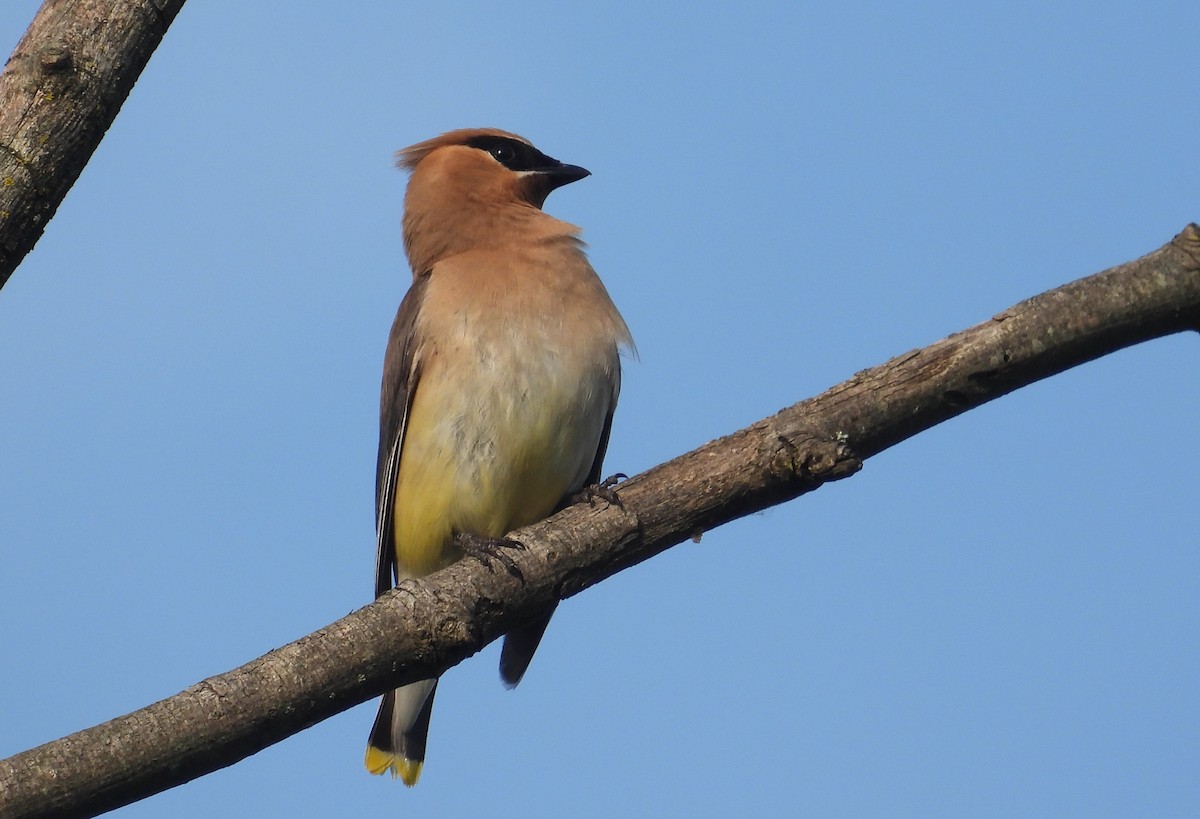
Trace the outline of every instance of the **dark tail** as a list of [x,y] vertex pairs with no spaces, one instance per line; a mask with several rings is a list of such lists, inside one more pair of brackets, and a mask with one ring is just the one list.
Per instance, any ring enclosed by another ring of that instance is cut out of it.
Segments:
[[386,693],[382,699],[376,719],[370,734],[364,763],[371,774],[381,774],[390,770],[394,777],[400,777],[407,787],[415,785],[419,778],[425,757],[427,737],[437,680],[425,680]]
[[500,663],[500,675],[505,685],[510,688],[515,687],[521,680],[526,671],[541,640],[557,604],[553,604],[546,612],[530,622],[511,631],[505,636]]

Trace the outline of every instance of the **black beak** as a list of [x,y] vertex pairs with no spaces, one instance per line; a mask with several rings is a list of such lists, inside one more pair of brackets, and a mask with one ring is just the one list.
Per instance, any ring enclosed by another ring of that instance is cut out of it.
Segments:
[[544,176],[547,184],[546,188],[548,192],[562,186],[582,179],[590,175],[590,171],[580,166],[559,163],[537,171],[540,175]]

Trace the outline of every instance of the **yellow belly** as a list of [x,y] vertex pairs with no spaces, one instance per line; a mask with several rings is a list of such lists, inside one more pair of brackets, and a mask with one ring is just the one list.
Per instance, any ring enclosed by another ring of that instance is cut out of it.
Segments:
[[490,362],[485,367],[451,367],[448,362],[431,361],[417,384],[402,447],[394,508],[396,557],[402,576],[420,576],[442,568],[460,557],[450,542],[455,531],[495,537],[548,516],[565,496],[582,488],[595,457],[612,394],[610,376],[598,366],[571,374],[557,358],[549,357],[541,363],[526,361]]

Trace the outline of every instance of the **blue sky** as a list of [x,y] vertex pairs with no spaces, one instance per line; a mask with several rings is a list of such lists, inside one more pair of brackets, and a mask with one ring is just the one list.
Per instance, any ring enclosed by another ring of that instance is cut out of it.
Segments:
[[[386,331],[409,278],[398,231],[405,176],[392,167],[392,151],[451,128],[486,124],[515,131],[594,176],[553,194],[546,209],[584,227],[593,260],[632,329],[642,356],[628,363],[607,468],[633,474],[1054,286],[1154,250],[1200,214],[1194,9],[1190,4],[712,3],[298,5],[215,0],[188,3],[36,249],[0,293],[0,546],[3,556],[0,757],[146,705],[323,625],[370,600],[378,380]],[[230,768],[118,812],[121,817],[456,815],[529,816],[1176,816],[1200,812],[1200,648],[1200,553],[1197,549],[1197,339],[1193,333],[1132,348],[971,412],[872,459],[854,479],[704,535],[561,606],[525,682],[513,693],[499,685],[494,647],[449,672],[438,695],[425,774],[415,790],[364,773],[360,760],[375,704],[353,709]],[[40,3],[9,0],[0,5],[0,46],[8,54]]]

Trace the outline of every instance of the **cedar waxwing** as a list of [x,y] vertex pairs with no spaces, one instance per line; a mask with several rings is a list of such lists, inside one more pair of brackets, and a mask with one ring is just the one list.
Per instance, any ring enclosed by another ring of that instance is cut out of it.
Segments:
[[[404,244],[414,277],[392,326],[384,362],[377,478],[377,597],[403,580],[435,572],[463,556],[453,537],[458,533],[492,539],[544,518],[566,505],[570,497],[598,481],[620,385],[619,348],[633,350],[629,330],[585,256],[578,228],[540,210],[550,191],[590,175],[587,170],[549,158],[519,136],[490,128],[452,131],[398,152],[400,166],[411,171],[403,219]],[[411,787],[421,774],[436,678],[407,685],[385,695],[369,738],[365,764],[372,774],[390,771]],[[511,688],[523,677],[554,608],[505,636],[500,665],[501,680]]]

